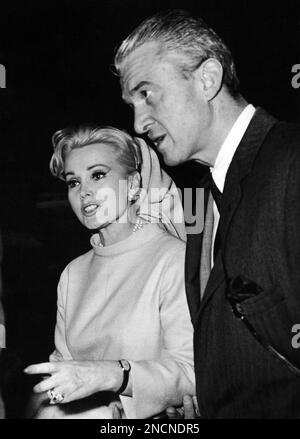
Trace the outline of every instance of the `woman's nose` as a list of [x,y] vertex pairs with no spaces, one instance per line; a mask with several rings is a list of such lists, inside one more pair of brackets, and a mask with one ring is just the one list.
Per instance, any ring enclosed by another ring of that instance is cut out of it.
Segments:
[[80,197],[83,199],[87,197],[92,195],[92,191],[90,187],[86,184],[81,186]]

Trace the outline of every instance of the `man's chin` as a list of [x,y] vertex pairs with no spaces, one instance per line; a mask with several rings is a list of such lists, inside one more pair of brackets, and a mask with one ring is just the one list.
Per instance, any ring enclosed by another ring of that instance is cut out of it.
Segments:
[[166,154],[162,154],[162,156],[164,163],[168,166],[173,167],[171,166],[176,166],[180,164],[175,158]]

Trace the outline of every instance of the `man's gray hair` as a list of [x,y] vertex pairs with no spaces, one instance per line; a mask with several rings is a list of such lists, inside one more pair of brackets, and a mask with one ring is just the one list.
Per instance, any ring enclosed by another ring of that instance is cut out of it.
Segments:
[[170,10],[170,11],[158,13],[146,19],[124,40],[118,49],[115,56],[115,67],[118,73],[121,74],[121,66],[126,57],[139,47],[148,42],[157,42],[161,44],[159,53],[160,55],[166,51],[173,51],[185,55],[186,61],[181,66],[183,73],[189,74],[197,68],[204,61],[209,58],[217,59],[221,64],[223,68],[223,83],[227,88],[230,94],[235,97],[239,95],[239,82],[231,52],[219,36],[200,18],[192,17],[187,11],[179,10]]

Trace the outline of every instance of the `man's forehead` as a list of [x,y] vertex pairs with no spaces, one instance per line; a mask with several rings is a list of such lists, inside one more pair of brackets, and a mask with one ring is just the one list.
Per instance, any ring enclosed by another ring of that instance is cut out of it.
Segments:
[[125,58],[122,63],[120,67],[121,83],[122,87],[129,84],[133,79],[136,75],[141,74],[147,71],[147,65],[152,64],[158,57],[159,49],[160,45],[156,42],[148,42],[138,47]]
[[153,70],[154,64],[157,68],[158,63],[163,64],[173,64],[176,59],[182,58],[181,54],[172,51],[165,51],[161,43],[157,42],[147,42],[137,48],[124,59],[121,65],[120,70],[121,84],[123,95],[128,94],[134,89],[139,82],[147,81],[147,74]]

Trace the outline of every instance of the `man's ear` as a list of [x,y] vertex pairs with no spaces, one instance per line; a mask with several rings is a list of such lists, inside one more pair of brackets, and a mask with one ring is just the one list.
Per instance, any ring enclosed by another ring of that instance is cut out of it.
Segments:
[[137,171],[134,172],[128,176],[128,197],[129,201],[135,201],[139,196],[141,181],[141,176],[139,172]]
[[220,90],[222,86],[223,72],[223,68],[220,62],[213,58],[209,58],[202,63],[198,68],[196,72],[197,77],[201,80],[202,85],[202,89],[207,100],[208,101],[212,100],[216,96]]

